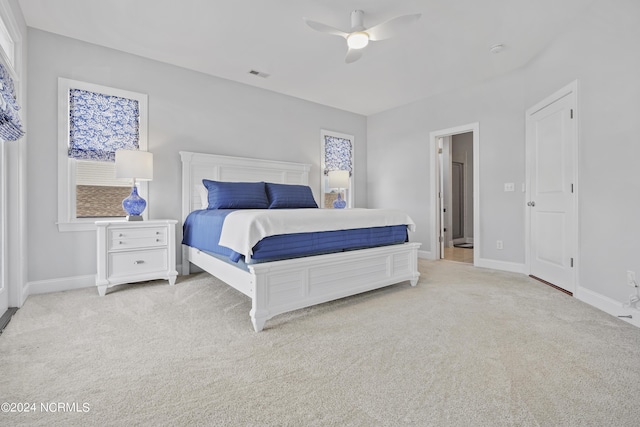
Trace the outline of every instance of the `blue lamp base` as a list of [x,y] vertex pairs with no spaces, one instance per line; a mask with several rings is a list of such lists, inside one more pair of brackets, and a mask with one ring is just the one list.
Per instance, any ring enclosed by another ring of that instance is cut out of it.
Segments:
[[128,214],[126,218],[127,221],[142,221],[143,219],[141,215],[145,208],[147,203],[143,198],[138,195],[137,187],[133,185],[131,194],[123,200],[122,204],[124,211]]
[[333,203],[333,207],[336,209],[344,209],[346,206],[346,202],[343,198],[342,200],[341,194],[339,191],[338,194],[337,198]]

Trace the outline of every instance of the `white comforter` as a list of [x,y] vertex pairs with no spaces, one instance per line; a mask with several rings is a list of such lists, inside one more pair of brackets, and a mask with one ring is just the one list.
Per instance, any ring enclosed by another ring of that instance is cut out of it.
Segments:
[[401,211],[392,209],[356,209],[282,209],[260,210],[239,210],[231,213],[225,219],[221,233],[219,245],[227,247],[243,255],[248,259],[252,254],[252,247],[265,237],[284,234],[338,230],[401,225],[406,225],[410,231],[415,231],[415,224],[409,216]]

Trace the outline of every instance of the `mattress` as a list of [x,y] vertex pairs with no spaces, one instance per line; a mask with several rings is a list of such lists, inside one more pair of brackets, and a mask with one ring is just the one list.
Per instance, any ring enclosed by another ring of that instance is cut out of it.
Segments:
[[380,246],[404,243],[408,241],[407,225],[397,225],[310,232],[306,232],[274,235],[266,237],[257,242],[252,248],[252,253],[249,259],[240,253],[219,244],[221,234],[226,217],[236,210],[215,209],[217,210],[199,210],[191,212],[185,221],[183,228],[183,244],[208,252],[227,257],[234,262],[242,260],[249,264],[316,255]]

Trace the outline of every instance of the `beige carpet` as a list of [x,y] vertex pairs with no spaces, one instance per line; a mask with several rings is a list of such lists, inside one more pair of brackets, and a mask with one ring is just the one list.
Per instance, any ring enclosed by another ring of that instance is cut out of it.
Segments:
[[[116,287],[101,299],[94,288],[29,297],[0,337],[0,402],[36,403],[35,413],[0,413],[0,425],[106,425],[361,426],[633,426],[640,424],[640,330],[522,275],[479,269],[462,263],[420,261],[421,280],[415,289],[407,283],[276,317],[267,322],[264,332],[254,333],[249,318],[250,300],[206,273],[180,278],[174,288],[161,281]],[[43,411],[41,402],[51,410]]]

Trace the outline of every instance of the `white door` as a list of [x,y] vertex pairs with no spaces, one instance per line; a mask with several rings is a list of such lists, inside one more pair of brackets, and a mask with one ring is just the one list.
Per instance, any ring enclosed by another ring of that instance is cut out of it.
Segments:
[[572,293],[574,292],[574,266],[576,231],[576,216],[575,195],[576,183],[575,160],[577,137],[577,128],[575,124],[576,108],[576,85],[573,84],[527,111],[526,134],[528,175],[527,179],[529,188],[527,205],[529,224],[529,270],[531,275]]

